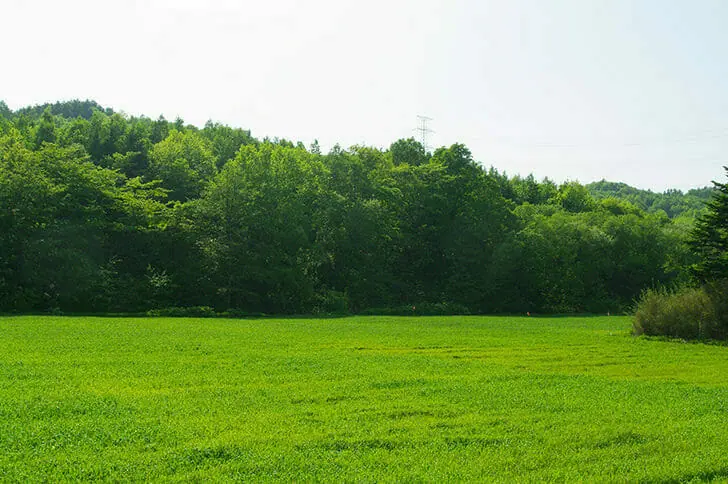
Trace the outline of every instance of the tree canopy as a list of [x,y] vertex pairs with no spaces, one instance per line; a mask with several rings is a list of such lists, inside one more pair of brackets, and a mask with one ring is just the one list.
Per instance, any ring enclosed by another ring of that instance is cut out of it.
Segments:
[[[711,199],[707,204],[707,210],[698,217],[691,235],[691,244],[700,260],[692,267],[699,280],[708,281],[723,279],[728,279],[728,184],[713,181],[714,191]],[[728,167],[724,168],[728,177]]]
[[[316,142],[310,149],[287,140],[255,139],[249,130],[208,122],[202,129],[177,121],[125,115],[84,100],[12,110],[0,102],[0,311],[67,311],[130,312],[177,306],[210,306],[220,310],[274,313],[390,311],[435,307],[461,312],[562,312],[617,311],[628,307],[644,287],[688,279],[686,268],[698,261],[687,244],[694,220],[711,190],[655,194],[608,182],[586,185],[514,176],[478,164],[463,144],[428,151],[413,138],[395,141],[388,149],[358,146],[322,153]],[[716,197],[697,221],[694,238],[703,259],[700,271],[725,270],[726,185],[716,184]]]

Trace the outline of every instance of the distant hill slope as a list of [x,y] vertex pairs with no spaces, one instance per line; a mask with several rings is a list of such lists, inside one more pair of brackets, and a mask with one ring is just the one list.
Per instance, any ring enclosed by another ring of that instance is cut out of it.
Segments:
[[671,219],[682,215],[693,216],[703,210],[706,201],[710,199],[714,188],[707,187],[692,189],[684,193],[680,190],[671,189],[661,193],[656,193],[649,190],[644,190],[636,188],[621,182],[612,182],[604,180],[585,185],[592,196],[597,199],[614,198],[625,200],[648,212],[656,212],[662,209]]

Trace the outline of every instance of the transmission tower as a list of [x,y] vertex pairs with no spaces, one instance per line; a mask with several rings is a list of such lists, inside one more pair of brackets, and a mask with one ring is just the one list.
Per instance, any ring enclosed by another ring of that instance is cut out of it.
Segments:
[[429,128],[429,122],[432,121],[432,118],[422,115],[418,115],[418,127],[414,129],[419,133],[420,141],[422,145],[426,152],[429,151],[429,135],[435,132]]

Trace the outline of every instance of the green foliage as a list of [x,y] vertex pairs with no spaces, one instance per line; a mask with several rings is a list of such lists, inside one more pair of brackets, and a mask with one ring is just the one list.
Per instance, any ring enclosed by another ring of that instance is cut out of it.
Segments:
[[190,131],[173,131],[167,138],[153,146],[150,153],[150,163],[147,175],[148,179],[158,179],[162,181],[162,186],[170,190],[169,196],[171,200],[185,201],[198,198],[209,181],[213,178],[217,171],[214,154],[212,148],[212,143],[198,133]]
[[614,215],[635,215],[639,217],[644,216],[644,212],[639,208],[628,201],[612,197],[608,197],[600,200],[598,204],[601,209],[605,210]]
[[726,339],[728,335],[728,313],[725,312],[728,299],[728,284],[722,283],[697,288],[683,287],[675,290],[659,289],[649,289],[643,292],[636,308],[633,325],[634,334],[689,339]]
[[160,317],[195,317],[200,318],[215,317],[217,315],[213,308],[206,306],[194,306],[192,307],[173,307],[161,309],[155,309],[147,311],[147,316]]
[[383,308],[369,308],[360,312],[363,315],[379,315],[402,316],[429,316],[462,315],[466,315],[470,314],[469,308],[461,304],[448,302],[441,302],[435,303],[423,302],[418,304],[406,305]]
[[401,139],[393,143],[390,147],[389,151],[392,157],[392,160],[395,165],[406,164],[414,166],[418,166],[427,162],[428,156],[423,146],[413,138],[409,138],[407,139]]
[[0,119],[3,119],[8,120],[12,117],[12,112],[4,101],[0,100]]
[[651,284],[668,282],[676,276],[669,264],[679,262],[683,256],[680,243],[681,233],[667,233],[664,228],[665,221],[659,217],[631,214],[614,215],[609,210],[577,213],[566,211],[557,206],[534,206],[526,204],[516,209],[522,228],[496,247],[493,258],[494,300],[493,309],[499,312],[618,312],[626,309],[643,288]]
[[674,189],[668,190],[663,193],[655,193],[649,190],[641,190],[622,183],[603,181],[591,183],[585,186],[594,198],[599,200],[612,198],[625,201],[646,212],[650,213],[665,212],[669,218],[673,219],[683,215],[687,215],[693,218],[702,212],[705,203],[712,195],[712,188],[691,189],[686,194]]
[[248,131],[233,128],[210,121],[208,120],[200,134],[211,141],[212,147],[216,160],[216,167],[221,168],[229,161],[233,159],[240,148],[245,145],[256,143]]
[[567,182],[560,187],[556,196],[556,200],[566,211],[578,213],[590,211],[594,209],[594,201],[588,191],[587,188],[577,182]]
[[561,184],[482,169],[464,144],[441,147],[430,154],[414,139],[397,140],[387,151],[359,145],[346,149],[337,146],[324,156],[319,149],[280,138],[259,142],[245,130],[209,122],[201,129],[176,121],[127,116],[88,102],[72,101],[0,113],[0,311],[142,311],[167,307],[210,306],[220,313],[234,308],[247,313],[359,312],[371,308],[433,307],[448,302],[460,313],[623,311],[646,286],[688,281],[687,267],[700,261],[687,245],[696,211],[672,209],[705,196],[706,190],[664,193],[672,207],[659,208],[661,198],[606,182],[585,187],[575,182]]
[[77,99],[75,100],[44,104],[22,108],[17,111],[15,115],[20,115],[27,116],[32,119],[40,118],[47,111],[53,115],[69,119],[81,118],[87,120],[92,118],[94,111],[99,111],[109,116],[115,113],[109,108],[104,108],[94,101],[88,100],[81,101]]
[[[715,182],[713,195],[706,206],[706,210],[696,221],[694,229],[691,235],[690,243],[699,258],[699,262],[693,266],[693,272],[700,281],[709,281],[721,279],[728,279],[728,184]],[[728,176],[728,167],[724,167],[724,168]]]
[[516,176],[506,182],[511,186],[507,192],[510,198],[520,204],[526,203],[533,204],[546,204],[556,200],[559,195],[559,191],[557,187],[554,183],[547,179],[540,183],[536,181],[532,175],[528,175],[527,177],[523,178]]
[[326,291],[323,293],[316,296],[316,304],[314,308],[314,314],[339,314],[341,315],[350,313],[350,302],[347,294],[337,291]]
[[40,120],[40,122],[36,130],[35,139],[35,144],[36,148],[40,147],[44,143],[53,143],[56,141],[55,122],[53,117],[49,108],[47,108],[44,112]]
[[84,154],[75,148],[64,149],[47,143],[38,151],[28,151],[16,139],[10,137],[0,141],[0,205],[4,208],[0,223],[3,229],[0,239],[4,255],[0,268],[9,291],[4,292],[2,305],[26,309],[44,309],[50,307],[82,307],[93,299],[99,274],[98,270],[104,235],[115,215],[118,174],[98,168],[87,161]]

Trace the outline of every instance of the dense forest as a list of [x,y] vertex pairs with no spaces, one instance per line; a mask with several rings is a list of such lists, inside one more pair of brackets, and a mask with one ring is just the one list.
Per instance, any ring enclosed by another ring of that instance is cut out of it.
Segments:
[[687,237],[713,189],[655,193],[605,181],[585,185],[515,176],[478,164],[465,146],[458,144],[428,152],[414,139],[399,139],[386,150],[364,146],[336,147],[324,154],[316,143],[309,147],[282,139],[255,139],[250,131],[209,122],[200,128],[177,121],[124,115],[90,101],[74,101],[11,110],[0,101],[0,311],[139,312],[155,308],[202,306],[243,313],[423,312],[615,312],[627,309],[644,288],[686,281],[694,260]]

